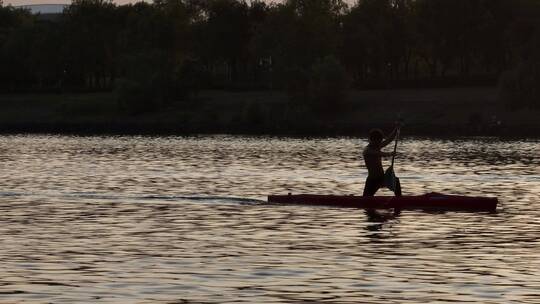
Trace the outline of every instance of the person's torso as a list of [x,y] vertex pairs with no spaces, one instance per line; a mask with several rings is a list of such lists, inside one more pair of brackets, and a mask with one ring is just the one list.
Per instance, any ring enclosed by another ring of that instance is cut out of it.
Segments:
[[380,149],[372,147],[368,145],[364,150],[363,153],[365,164],[368,170],[368,177],[375,178],[384,176],[384,171],[383,169],[381,156],[377,153],[380,153]]

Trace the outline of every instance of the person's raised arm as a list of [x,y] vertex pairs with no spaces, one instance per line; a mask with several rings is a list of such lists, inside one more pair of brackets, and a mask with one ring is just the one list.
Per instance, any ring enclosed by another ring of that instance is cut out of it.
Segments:
[[399,125],[397,125],[394,129],[384,140],[381,144],[381,148],[387,146],[389,144],[396,138],[398,129],[399,129]]

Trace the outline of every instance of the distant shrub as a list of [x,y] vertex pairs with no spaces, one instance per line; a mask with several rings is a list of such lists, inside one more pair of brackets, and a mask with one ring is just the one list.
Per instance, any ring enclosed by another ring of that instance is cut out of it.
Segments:
[[244,117],[244,121],[248,123],[253,126],[259,126],[264,125],[265,121],[265,114],[262,108],[260,103],[257,101],[252,101],[244,104],[243,113]]
[[332,56],[328,56],[313,65],[312,69],[311,84],[310,92],[311,91],[313,106],[318,112],[327,113],[339,112],[341,111],[346,98],[346,94],[348,86],[348,82],[346,70],[336,58]]
[[138,114],[146,112],[156,111],[177,101],[183,101],[189,98],[190,94],[198,90],[198,78],[197,71],[189,63],[175,63],[170,61],[164,52],[155,51],[136,54],[125,57],[123,62],[124,70],[124,77],[117,81],[115,88],[118,104],[120,108],[132,114]]
[[282,72],[281,82],[284,82],[284,87],[286,88],[292,108],[297,107],[302,105],[308,103],[311,98],[310,91],[310,72],[298,66],[294,66],[286,69]]
[[121,79],[116,82],[115,91],[118,105],[120,109],[132,114],[139,114],[153,111],[159,109],[160,106],[155,95],[155,90],[149,84],[145,84],[135,80]]
[[343,110],[343,105],[346,99],[346,95],[349,84],[346,71],[339,61],[334,56],[328,56],[313,64],[309,70],[296,67],[289,69],[286,78],[288,82],[287,86],[289,98],[294,108],[303,107],[307,106],[312,111],[319,115],[325,115],[338,113]]
[[475,126],[476,125],[482,125],[484,122],[484,117],[482,113],[478,112],[474,112],[469,115],[469,119],[468,121],[469,125]]
[[525,108],[536,109],[540,108],[540,80],[539,67],[537,66],[525,64],[521,64],[519,67],[513,70],[505,72],[501,77],[499,85],[501,98],[507,107],[512,109]]
[[535,38],[531,40],[525,51],[522,62],[515,68],[502,74],[499,83],[500,97],[507,107],[515,109],[520,108],[540,109],[540,32],[538,32]]

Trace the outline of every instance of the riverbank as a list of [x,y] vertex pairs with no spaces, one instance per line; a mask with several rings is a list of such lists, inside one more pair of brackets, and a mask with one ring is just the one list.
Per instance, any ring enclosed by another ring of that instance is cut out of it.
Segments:
[[490,87],[466,88],[378,90],[366,91],[350,91],[342,113],[338,115],[315,115],[301,107],[290,107],[286,93],[274,91],[236,92],[220,91],[201,91],[188,102],[179,102],[163,106],[159,110],[135,115],[117,105],[114,93],[60,94],[41,95],[35,94],[1,95],[0,133],[120,134],[200,134],[211,133],[327,136],[338,135],[362,136],[372,127],[389,127],[398,117],[406,122],[406,135],[445,137],[450,136],[518,136],[537,137],[540,133],[539,112],[526,110],[510,111],[498,101],[498,88]]

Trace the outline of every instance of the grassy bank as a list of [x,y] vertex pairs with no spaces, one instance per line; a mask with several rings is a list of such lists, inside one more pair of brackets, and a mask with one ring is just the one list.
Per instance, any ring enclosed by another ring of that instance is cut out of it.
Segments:
[[400,116],[407,124],[406,134],[413,135],[444,136],[475,135],[527,136],[538,136],[540,132],[539,113],[526,110],[510,111],[499,103],[497,89],[490,87],[471,88],[427,89],[376,91],[350,91],[342,114],[314,115],[304,107],[290,106],[286,93],[273,91],[236,92],[218,91],[202,91],[189,101],[165,105],[157,110],[141,114],[132,114],[129,110],[118,106],[114,93],[27,95],[0,95],[1,110],[0,115],[0,133],[60,133],[99,134],[103,133],[120,134],[165,134],[228,133],[294,135],[364,135],[371,126],[387,127]]

